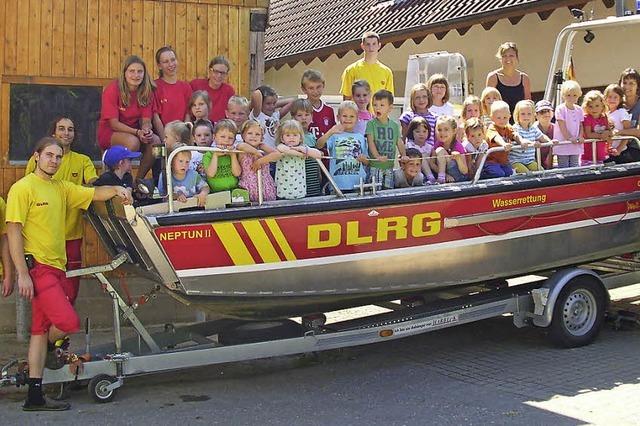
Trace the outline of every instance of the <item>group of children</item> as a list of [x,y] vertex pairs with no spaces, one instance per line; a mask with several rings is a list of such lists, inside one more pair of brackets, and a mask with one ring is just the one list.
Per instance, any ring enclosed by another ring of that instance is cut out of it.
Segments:
[[[553,167],[553,155],[557,156],[557,167],[572,167],[593,162],[613,161],[622,162],[635,161],[636,156],[624,141],[611,143],[604,142],[628,126],[628,114],[622,106],[623,91],[618,85],[609,85],[604,93],[590,91],[584,97],[582,108],[576,104],[581,95],[580,86],[574,81],[566,81],[561,88],[563,102],[554,110],[548,101],[521,100],[515,106],[511,125],[512,112],[494,87],[485,88],[480,97],[470,96],[465,99],[460,118],[456,117],[449,99],[449,84],[443,75],[435,74],[425,83],[416,84],[410,91],[410,108],[401,115],[398,122],[390,117],[394,102],[393,94],[385,89],[372,94],[368,82],[360,80],[353,82],[352,99],[340,103],[335,117],[332,108],[321,102],[324,80],[319,72],[310,69],[302,75],[301,88],[307,99],[279,99],[275,91],[267,85],[255,90],[251,100],[233,95],[226,108],[226,118],[213,125],[207,118],[211,105],[206,91],[193,92],[189,107],[193,122],[172,121],[165,126],[165,142],[168,152],[180,146],[216,147],[215,151],[202,152],[185,150],[178,153],[171,164],[174,198],[181,202],[196,195],[199,205],[204,205],[207,193],[245,188],[251,201],[257,201],[260,182],[263,200],[295,199],[327,193],[326,179],[322,176],[320,158],[327,165],[334,184],[343,192],[353,191],[363,182],[375,182],[385,189],[463,181],[472,179],[481,163],[481,154],[494,147],[505,148],[488,154],[481,171],[481,178],[495,178]],[[598,140],[595,160],[589,143],[583,143],[585,138]],[[542,149],[541,164],[536,160],[536,148],[547,142]],[[162,178],[158,186],[162,193],[167,192]],[[290,113],[291,119],[281,120]]]
[[[624,90],[617,84],[610,84],[603,92],[592,90],[585,95],[581,107],[577,103],[582,94],[579,84],[571,80],[565,81],[560,88],[563,102],[554,109],[549,101],[543,100],[536,103],[530,100],[521,100],[514,107],[512,125],[509,105],[502,101],[500,93],[493,87],[484,88],[480,98],[471,95],[465,99],[459,121],[450,114],[438,115],[448,105],[448,84],[442,76],[435,75],[425,84],[415,84],[410,93],[411,110],[404,113],[400,118],[407,148],[414,148],[421,153],[422,163],[421,170],[425,183],[459,182],[473,178],[481,162],[480,154],[495,146],[505,148],[489,153],[483,165],[480,178],[506,177],[516,173],[525,173],[554,167],[554,155],[557,159],[557,167],[562,168],[606,162],[623,163],[640,160],[640,150],[623,140],[611,140],[614,136],[623,135],[630,126],[630,117],[623,105]],[[412,162],[401,162],[402,169],[415,168]],[[407,157],[419,156],[412,150],[407,149]],[[541,150],[540,165],[536,157],[536,148]],[[433,91],[434,81],[443,87]],[[405,171],[407,178],[417,173]],[[401,178],[397,186],[406,185]],[[594,159],[592,143],[596,145]]]
[[[597,90],[591,90],[584,95],[581,107],[576,103],[582,95],[581,88],[577,82],[569,80],[563,83],[561,90],[563,102],[556,109],[556,129],[555,138],[573,142],[563,146],[554,147],[554,151],[558,156],[558,167],[566,167],[607,162],[624,163],[640,160],[640,152],[636,146],[628,145],[628,140],[611,140],[615,135],[625,135],[625,130],[631,128],[631,117],[623,105],[624,90],[617,84],[611,84],[607,86],[603,93]],[[589,142],[582,144],[585,139],[593,139],[597,142]]]

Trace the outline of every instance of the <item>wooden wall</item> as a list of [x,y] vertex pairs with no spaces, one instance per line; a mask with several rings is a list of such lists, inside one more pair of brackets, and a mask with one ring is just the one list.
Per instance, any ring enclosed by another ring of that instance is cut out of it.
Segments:
[[[125,55],[136,54],[142,56],[150,71],[156,76],[154,54],[157,48],[168,44],[174,47],[178,54],[180,78],[186,80],[205,76],[210,58],[220,54],[225,55],[231,63],[229,82],[239,94],[248,95],[250,78],[249,51],[250,33],[249,22],[251,8],[267,9],[269,0],[16,0],[0,2],[0,135],[0,193],[4,198],[10,186],[25,173],[23,166],[9,164],[8,151],[10,138],[9,117],[9,92],[11,83],[29,83],[103,86],[118,75],[121,63]],[[85,264],[102,262],[107,259],[92,229],[87,229],[84,252]]]

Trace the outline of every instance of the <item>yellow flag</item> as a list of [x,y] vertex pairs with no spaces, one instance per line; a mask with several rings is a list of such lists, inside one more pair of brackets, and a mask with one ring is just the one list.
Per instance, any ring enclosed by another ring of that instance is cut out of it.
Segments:
[[565,80],[576,80],[575,71],[574,65],[572,57],[570,57],[569,65],[565,71]]

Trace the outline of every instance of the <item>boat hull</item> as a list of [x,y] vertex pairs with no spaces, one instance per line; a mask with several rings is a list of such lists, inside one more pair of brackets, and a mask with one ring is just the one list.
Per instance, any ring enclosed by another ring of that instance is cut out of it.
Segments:
[[[588,262],[640,249],[640,218],[612,223],[494,241],[486,241],[433,250],[401,250],[394,254],[382,252],[371,258],[294,267],[294,269],[250,272],[220,277],[201,276],[182,280],[190,293],[180,296],[182,300],[214,313],[230,316],[254,318],[271,318],[297,316],[315,312],[324,312],[364,304],[392,300],[399,297],[470,284]],[[225,294],[211,294],[212,288]],[[301,282],[307,283],[301,290]]]
[[293,316],[342,308],[436,290],[577,264],[640,250],[640,168],[629,167],[612,170],[605,176],[579,172],[575,176],[559,175],[542,178],[526,178],[468,186],[394,193],[308,206],[306,210],[297,205],[291,214],[282,214],[283,209],[265,207],[234,212],[193,214],[148,218],[138,210],[138,218],[131,230],[139,236],[133,243],[140,253],[156,252],[151,269],[166,272],[157,274],[178,300],[223,315],[247,318],[269,318]]

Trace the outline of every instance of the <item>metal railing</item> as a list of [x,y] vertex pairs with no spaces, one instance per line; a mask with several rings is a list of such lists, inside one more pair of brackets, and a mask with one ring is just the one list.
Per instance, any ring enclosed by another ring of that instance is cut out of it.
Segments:
[[[169,213],[170,214],[174,213],[173,184],[173,180],[171,168],[172,161],[177,154],[184,151],[212,152],[214,153],[218,152],[227,154],[231,153],[253,155],[243,151],[237,150],[227,150],[214,147],[184,146],[175,149],[170,152],[166,160],[165,173]],[[339,189],[333,178],[320,159],[315,159],[318,164],[321,171],[333,187],[337,196],[342,198],[345,197],[344,193]],[[263,188],[263,182],[261,169],[258,169],[257,173],[258,185],[258,204],[262,205],[264,201]]]
[[[214,147],[185,146],[174,149],[168,156],[166,160],[165,174],[167,185],[167,191],[169,211],[170,214],[174,212],[173,187],[173,179],[170,166],[175,156],[180,152],[187,151],[233,153],[251,155],[243,151],[237,150],[226,150]],[[493,153],[505,151],[504,147],[493,147],[478,155],[482,156],[470,184],[476,184],[480,179],[484,165],[489,155]],[[636,142],[640,148],[640,140],[632,136],[617,136],[606,140],[588,139],[578,143],[592,143],[592,158],[595,159],[596,155],[597,142],[605,142],[615,140],[631,140]],[[345,197],[344,193],[338,187],[335,181],[323,163],[321,159],[314,159],[317,163],[321,171],[333,188],[337,197],[341,198]],[[539,165],[542,165],[540,148],[574,144],[570,141],[563,141],[559,142],[552,142],[542,143],[536,146],[536,158]],[[258,204],[262,205],[264,201],[263,188],[263,181],[261,169],[258,169],[257,173],[258,185]],[[602,164],[598,164],[594,162],[592,165],[561,169],[565,170],[582,169],[586,167],[602,167]],[[530,172],[533,174],[549,173],[549,170],[543,170],[536,172]],[[474,155],[477,153],[468,153],[462,155]],[[512,148],[518,149],[517,145]],[[326,159],[331,157],[322,157]]]
[[[569,168],[545,170],[540,166],[542,170],[536,172],[532,172],[532,174],[539,174],[549,172],[549,170],[571,170],[588,168],[603,167],[603,165],[595,162],[596,154],[597,142],[605,142],[619,140],[630,140],[634,141],[640,145],[640,140],[633,136],[617,136],[606,140],[592,139],[586,139],[580,142],[581,144],[588,143],[592,143],[592,164],[588,165]],[[493,153],[506,151],[504,147],[494,147],[484,152],[471,183],[476,184],[480,179],[484,165],[488,156]],[[541,159],[541,152],[540,148],[557,146],[562,145],[570,145],[576,143],[569,141],[561,141],[559,142],[549,142],[539,144],[536,148],[536,158],[538,165],[542,164]],[[518,144],[511,149],[518,148]]]
[[[554,46],[552,58],[549,66],[549,70],[545,87],[544,99],[553,101],[552,92],[557,87],[554,83],[554,74],[558,71],[564,72],[569,66],[573,49],[573,41],[577,33],[582,33],[587,30],[594,31],[607,28],[608,29],[633,25],[640,25],[640,15],[633,15],[613,19],[607,18],[574,23],[563,28],[558,35]],[[559,64],[559,60],[562,60],[562,65]]]

